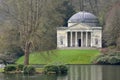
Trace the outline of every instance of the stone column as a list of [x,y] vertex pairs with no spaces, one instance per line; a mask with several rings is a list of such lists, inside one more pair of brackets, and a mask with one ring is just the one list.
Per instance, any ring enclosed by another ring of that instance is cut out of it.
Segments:
[[83,32],[81,32],[81,47],[83,47]]
[[91,48],[92,46],[92,32],[90,32],[91,44]]
[[88,47],[88,32],[86,32],[86,47]]
[[75,47],[78,47],[78,42],[77,39],[78,41],[77,36],[77,32],[75,32]]
[[73,39],[72,41],[73,37],[72,32],[71,30],[71,48],[73,45],[72,43]]
[[65,47],[68,47],[68,32],[66,32],[66,43]]

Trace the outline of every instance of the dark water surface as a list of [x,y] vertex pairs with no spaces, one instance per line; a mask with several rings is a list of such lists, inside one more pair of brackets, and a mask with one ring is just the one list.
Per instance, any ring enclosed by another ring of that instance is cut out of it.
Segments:
[[25,75],[21,74],[6,74],[0,73],[0,80],[120,80],[120,66],[106,65],[101,66],[103,65],[69,65],[69,70],[68,75],[64,76],[50,75],[46,75],[38,74],[30,76]]

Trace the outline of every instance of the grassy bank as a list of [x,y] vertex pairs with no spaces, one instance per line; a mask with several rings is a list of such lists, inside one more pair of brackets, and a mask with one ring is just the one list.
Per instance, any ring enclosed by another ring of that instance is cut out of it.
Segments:
[[5,71],[4,70],[3,68],[0,68],[0,73]]
[[[101,53],[97,50],[78,50],[74,49],[72,50],[54,50],[50,52],[35,52],[30,54],[30,64],[44,64],[57,63],[72,64],[90,64],[93,59],[99,54]],[[24,60],[24,56],[20,58],[19,58],[17,62],[15,63],[22,64],[23,64]]]

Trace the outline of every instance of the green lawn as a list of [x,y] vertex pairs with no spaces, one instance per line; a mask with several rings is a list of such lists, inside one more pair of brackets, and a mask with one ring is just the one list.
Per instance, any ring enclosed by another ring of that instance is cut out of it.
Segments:
[[[97,50],[80,50],[74,49],[72,50],[54,50],[48,53],[46,52],[39,52],[31,53],[30,56],[30,64],[49,64],[53,63],[54,65],[54,63],[69,64],[90,64],[93,59],[99,54],[101,53]],[[15,63],[22,64],[23,64],[24,60],[24,57],[22,57]]]
[[3,68],[0,68],[0,73],[5,71],[4,70]]

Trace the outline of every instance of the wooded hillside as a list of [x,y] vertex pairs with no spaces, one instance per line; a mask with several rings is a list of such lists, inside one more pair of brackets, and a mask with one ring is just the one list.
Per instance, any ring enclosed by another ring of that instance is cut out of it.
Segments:
[[[110,46],[114,46],[119,48],[120,46],[120,35],[117,33],[120,33],[120,23],[120,17],[119,13],[120,9],[120,0],[0,0],[0,25],[1,32],[0,33],[0,45],[2,45],[2,47],[0,47],[0,53],[4,53],[10,56],[12,52],[12,57],[18,55],[22,55],[18,53],[23,53],[26,55],[28,60],[24,62],[27,64],[28,64],[29,57],[29,53],[36,51],[47,51],[51,50],[56,49],[56,27],[65,26],[67,26],[67,22],[70,17],[74,14],[80,11],[85,11],[90,12],[94,14],[99,18],[101,25],[103,28],[103,46],[107,46],[106,47]],[[109,32],[113,32],[110,34],[109,33]],[[108,34],[110,35],[106,35],[107,34]],[[14,52],[14,56],[13,54]]]

